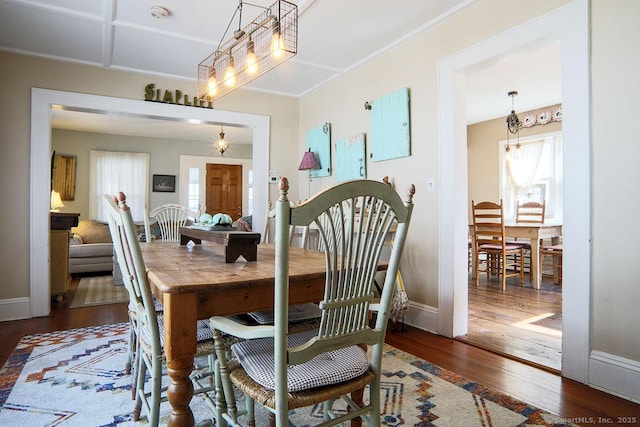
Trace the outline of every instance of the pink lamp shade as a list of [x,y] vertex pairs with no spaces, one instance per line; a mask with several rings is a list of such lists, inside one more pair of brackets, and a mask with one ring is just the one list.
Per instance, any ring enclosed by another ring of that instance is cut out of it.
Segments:
[[316,170],[321,168],[318,162],[314,152],[309,149],[309,151],[305,152],[302,159],[298,169],[301,170]]

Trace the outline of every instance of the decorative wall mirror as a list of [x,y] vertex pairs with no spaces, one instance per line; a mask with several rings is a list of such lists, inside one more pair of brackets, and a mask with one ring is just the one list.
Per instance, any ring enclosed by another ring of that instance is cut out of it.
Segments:
[[54,156],[52,176],[52,190],[59,192],[63,201],[70,200],[74,200],[75,196],[75,181],[77,157],[75,156],[59,155],[57,154]]

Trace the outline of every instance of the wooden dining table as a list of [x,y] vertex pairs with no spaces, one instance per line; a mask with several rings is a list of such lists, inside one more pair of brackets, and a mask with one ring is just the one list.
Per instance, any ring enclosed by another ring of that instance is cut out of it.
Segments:
[[[194,417],[189,407],[194,390],[189,377],[192,371],[196,349],[196,324],[198,319],[206,319],[214,315],[231,315],[273,308],[275,272],[275,248],[273,244],[262,243],[258,245],[257,261],[247,262],[241,258],[234,263],[226,263],[224,245],[204,241],[197,245],[182,245],[176,242],[156,242],[140,244],[152,292],[163,302],[164,320],[164,344],[168,373],[171,382],[167,393],[172,412],[168,421],[168,426],[194,426]],[[311,250],[290,248],[290,292],[289,303],[293,305],[320,301],[323,297],[325,278],[325,259],[323,253]]]
[[[506,237],[525,239],[531,240],[531,254],[530,275],[532,284],[535,289],[539,289],[541,281],[540,254],[540,239],[551,239],[552,245],[559,244],[562,233],[562,224],[516,223],[505,223],[505,233]],[[476,266],[477,260],[475,256],[475,251],[472,251],[472,264],[471,268],[472,274],[475,277]],[[475,246],[473,225],[469,225],[469,234],[471,238],[472,248]]]

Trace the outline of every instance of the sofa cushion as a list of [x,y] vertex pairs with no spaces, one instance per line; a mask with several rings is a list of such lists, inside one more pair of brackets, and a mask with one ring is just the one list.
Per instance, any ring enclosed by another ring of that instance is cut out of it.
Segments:
[[103,243],[112,243],[108,224],[103,222],[92,220],[81,220],[77,227],[72,227],[71,232],[80,236],[84,244]]
[[[111,259],[99,257],[98,258],[94,257],[95,258],[80,258],[70,259],[69,268],[69,272],[72,274],[81,273],[104,272],[112,272],[113,268],[113,263]],[[78,263],[74,263],[75,260]]]
[[113,253],[113,244],[109,243],[95,243],[93,244],[86,244],[70,246],[69,249],[69,257],[72,258],[103,257],[112,257]]

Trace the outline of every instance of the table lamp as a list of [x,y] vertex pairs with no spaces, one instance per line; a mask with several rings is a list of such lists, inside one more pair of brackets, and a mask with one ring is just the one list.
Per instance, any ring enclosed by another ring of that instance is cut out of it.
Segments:
[[53,212],[59,212],[60,208],[64,208],[65,206],[62,201],[60,193],[54,190],[53,189],[51,193],[50,206],[50,211]]

